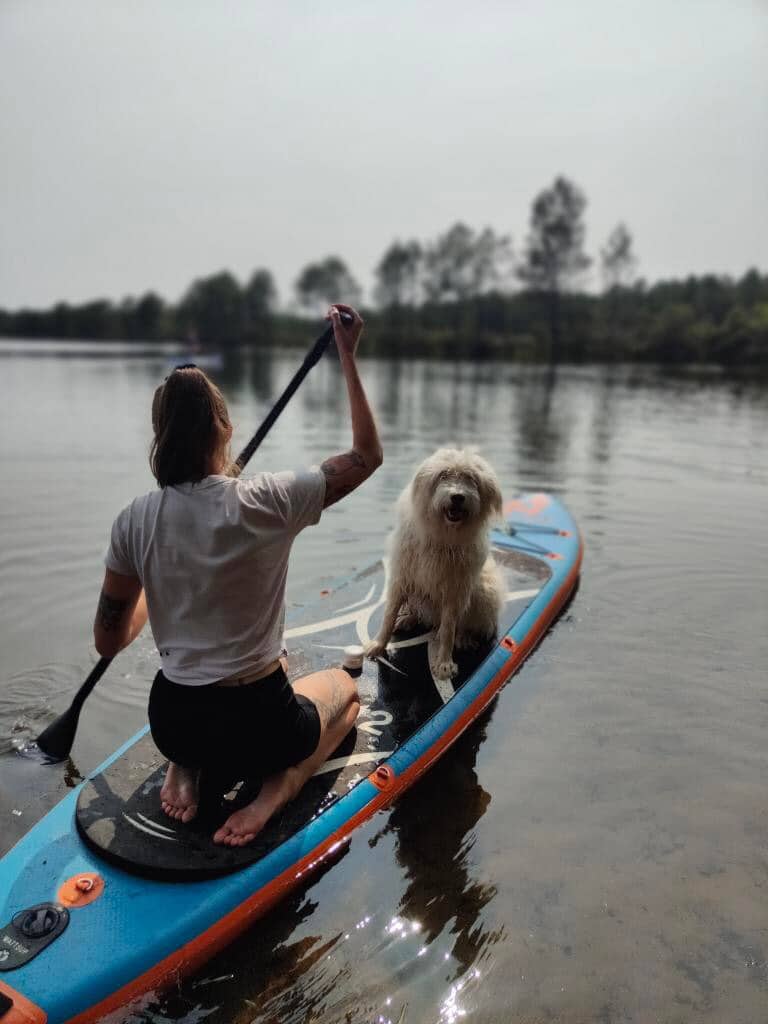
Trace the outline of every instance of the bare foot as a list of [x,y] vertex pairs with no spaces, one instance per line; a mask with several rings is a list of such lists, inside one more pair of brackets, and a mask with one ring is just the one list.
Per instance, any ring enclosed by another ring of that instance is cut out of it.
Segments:
[[197,775],[182,766],[169,762],[166,778],[160,793],[162,810],[170,817],[185,823],[190,821],[195,817],[198,807],[198,788]]
[[231,815],[213,835],[214,843],[232,846],[244,846],[251,842],[274,814],[294,797],[300,787],[300,779],[294,766],[266,780],[259,794],[253,801]]
[[311,675],[294,683],[294,690],[315,702],[321,722],[320,738],[315,751],[299,763],[267,779],[257,797],[248,805],[232,814],[213,836],[214,843],[230,846],[243,846],[251,842],[275,813],[296,797],[305,783],[332,753],[354,725],[360,710],[360,704],[355,682],[348,673],[340,669],[329,669]]

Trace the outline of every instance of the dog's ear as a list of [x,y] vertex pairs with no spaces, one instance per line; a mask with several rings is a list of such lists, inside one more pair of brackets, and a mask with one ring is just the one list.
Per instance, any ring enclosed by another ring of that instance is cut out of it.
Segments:
[[401,514],[405,514],[408,519],[416,507],[423,508],[428,499],[428,483],[430,474],[426,466],[423,464],[417,468],[400,496],[400,506]]
[[488,520],[501,520],[503,511],[503,498],[498,481],[492,469],[484,460],[480,460],[485,467],[485,471],[480,476],[480,488],[483,504],[489,511]]
[[503,497],[498,482],[495,477],[490,481],[491,487],[490,501],[495,519],[501,519],[503,514]]
[[414,498],[420,495],[428,486],[433,474],[431,468],[425,463],[418,467],[413,476],[410,483],[410,489]]

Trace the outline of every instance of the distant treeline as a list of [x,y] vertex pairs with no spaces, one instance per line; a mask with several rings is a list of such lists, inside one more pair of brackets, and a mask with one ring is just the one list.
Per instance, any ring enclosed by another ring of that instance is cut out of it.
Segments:
[[[593,259],[585,252],[584,195],[574,184],[561,176],[533,200],[528,236],[518,258],[509,238],[489,228],[477,231],[459,222],[432,242],[397,241],[387,249],[376,268],[373,301],[364,305],[367,353],[481,358],[499,356],[527,359],[694,361],[730,364],[768,364],[768,276],[752,269],[738,279],[711,274],[649,285],[637,277],[632,235],[622,223],[614,229],[597,257],[603,290],[598,294],[583,289]],[[312,329],[307,318],[334,300],[361,304],[362,290],[341,258],[332,255],[303,268],[294,286],[297,314],[277,313],[277,293],[271,272],[258,268],[244,285],[226,270],[194,282],[177,304],[169,304],[153,292],[117,303],[99,299],[79,306],[61,303],[48,310],[0,311],[0,335],[16,337],[109,340],[181,340],[204,346],[306,344]]]

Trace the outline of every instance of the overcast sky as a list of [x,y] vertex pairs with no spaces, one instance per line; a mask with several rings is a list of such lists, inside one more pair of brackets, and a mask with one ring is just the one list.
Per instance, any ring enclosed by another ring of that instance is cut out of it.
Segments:
[[617,220],[625,220],[635,237],[641,273],[647,280],[709,271],[739,274],[754,264],[768,272],[768,4],[755,0],[505,0],[438,0],[334,0],[328,3],[217,0],[0,0],[0,308],[126,296],[153,289],[174,302],[193,279],[227,267],[243,280],[259,265],[273,270],[284,302],[302,265],[331,253],[341,255],[368,289],[378,257],[395,238],[430,240],[457,220],[510,233],[519,253],[524,242],[532,197],[562,172],[587,193],[587,243],[594,256]]

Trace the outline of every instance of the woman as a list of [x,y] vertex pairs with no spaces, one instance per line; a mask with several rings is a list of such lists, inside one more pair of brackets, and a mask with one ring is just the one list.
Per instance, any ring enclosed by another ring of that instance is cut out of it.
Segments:
[[[171,817],[187,823],[197,814],[201,785],[220,796],[240,779],[264,781],[255,799],[232,815],[214,832],[214,842],[235,846],[250,842],[274,812],[293,798],[354,725],[360,707],[354,680],[342,669],[330,669],[289,684],[281,656],[287,565],[291,544],[301,529],[318,521],[322,510],[357,488],[383,461],[377,430],[354,360],[363,321],[351,307],[337,304],[329,312],[350,402],[353,448],[303,472],[263,473],[247,481],[227,475],[232,428],[222,394],[197,367],[177,367],[155,394],[152,413],[154,436],[149,460],[160,489],[136,499],[115,519],[94,626],[95,645],[100,655],[111,657],[137,637],[148,617],[162,662],[149,695],[149,720],[155,744],[170,762],[161,794],[162,809]],[[341,322],[340,310],[353,316],[349,326]]]

